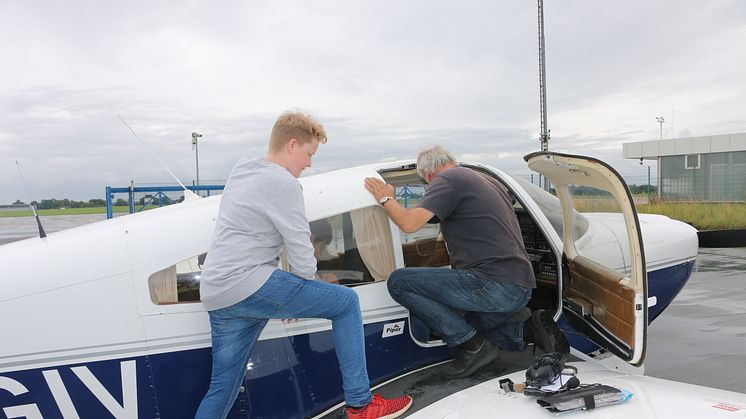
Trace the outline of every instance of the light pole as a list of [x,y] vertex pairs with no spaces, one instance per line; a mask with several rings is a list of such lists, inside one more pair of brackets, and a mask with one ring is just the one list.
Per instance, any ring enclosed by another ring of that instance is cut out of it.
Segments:
[[199,186],[199,169],[198,148],[198,138],[202,138],[202,134],[196,133],[198,132],[193,132],[192,135],[192,141],[193,149],[195,150],[196,162],[196,186]]
[[660,140],[662,140],[662,126],[665,121],[663,117],[655,117],[655,118],[658,122],[660,125]]
[[[658,161],[657,184],[657,189],[658,197],[659,201],[661,199],[661,195],[660,168],[661,159],[662,158],[658,157]],[[660,128],[660,140],[662,140],[662,126],[665,121],[663,117],[661,116],[659,117],[655,117],[655,118],[659,124]],[[648,174],[648,184],[650,184],[650,174]],[[648,167],[648,172],[650,169],[650,167]]]

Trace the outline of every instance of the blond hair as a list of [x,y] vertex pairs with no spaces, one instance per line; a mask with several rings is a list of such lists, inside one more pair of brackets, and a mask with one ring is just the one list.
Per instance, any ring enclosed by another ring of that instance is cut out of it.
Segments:
[[327,142],[326,132],[324,128],[314,117],[309,114],[299,110],[289,110],[279,116],[274,125],[271,134],[269,146],[269,152],[274,153],[279,152],[290,140],[294,138],[302,145],[315,140],[322,144]]

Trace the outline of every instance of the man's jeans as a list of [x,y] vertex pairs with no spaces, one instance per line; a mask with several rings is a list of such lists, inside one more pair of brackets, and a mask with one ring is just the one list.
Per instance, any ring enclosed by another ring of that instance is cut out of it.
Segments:
[[229,307],[209,312],[212,341],[212,375],[209,389],[202,401],[195,418],[225,418],[236,398],[246,371],[246,367],[251,351],[268,319],[309,318],[322,318],[332,320],[333,334],[337,356],[340,366],[346,403],[351,406],[364,406],[372,399],[366,365],[362,319],[357,294],[351,289],[338,285],[303,279],[282,270],[276,270],[259,290],[244,300]]
[[476,277],[467,270],[461,270],[445,268],[405,268],[394,271],[390,276],[387,283],[391,296],[443,338],[449,347],[454,347],[473,337],[478,331],[499,348],[511,351],[522,351],[525,347],[523,336],[523,321],[506,322],[527,304],[533,291],[511,283],[505,283]]

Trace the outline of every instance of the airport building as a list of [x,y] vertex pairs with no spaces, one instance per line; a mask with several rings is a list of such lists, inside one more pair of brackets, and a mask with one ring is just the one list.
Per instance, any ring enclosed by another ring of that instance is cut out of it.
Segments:
[[691,200],[725,202],[746,202],[746,133],[730,134],[627,143],[623,144],[623,158],[645,160],[657,160],[658,174],[658,198],[673,200]]

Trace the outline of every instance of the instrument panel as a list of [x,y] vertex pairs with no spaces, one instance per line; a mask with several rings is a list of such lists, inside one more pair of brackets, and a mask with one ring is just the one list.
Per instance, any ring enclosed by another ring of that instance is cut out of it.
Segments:
[[516,213],[522,234],[525,248],[528,254],[537,279],[543,279],[553,281],[557,281],[558,277],[558,270],[556,258],[551,248],[542,231],[527,212],[522,209],[516,209]]

